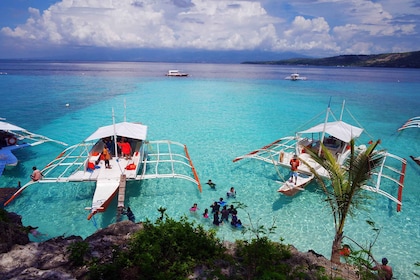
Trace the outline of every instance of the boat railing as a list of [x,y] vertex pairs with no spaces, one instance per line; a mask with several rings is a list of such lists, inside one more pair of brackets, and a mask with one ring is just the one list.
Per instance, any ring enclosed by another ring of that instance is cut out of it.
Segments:
[[[186,149],[185,145],[181,144],[182,143],[166,140],[155,140],[153,141],[149,141],[147,147],[148,147],[145,159],[143,165],[143,171],[135,178],[138,179],[171,178],[178,178],[187,180],[196,184],[197,184],[201,190],[201,184],[191,160]],[[192,171],[193,176],[190,175]]]

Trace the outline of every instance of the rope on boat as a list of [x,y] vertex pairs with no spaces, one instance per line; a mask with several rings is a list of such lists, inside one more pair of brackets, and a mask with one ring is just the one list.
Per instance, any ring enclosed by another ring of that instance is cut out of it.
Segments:
[[271,153],[270,152],[270,157],[273,163],[275,169],[280,178],[284,181],[282,182],[286,182],[286,181],[280,172],[273,157]]
[[91,218],[93,224],[97,231],[98,229],[97,224],[95,216],[93,216],[92,219]]

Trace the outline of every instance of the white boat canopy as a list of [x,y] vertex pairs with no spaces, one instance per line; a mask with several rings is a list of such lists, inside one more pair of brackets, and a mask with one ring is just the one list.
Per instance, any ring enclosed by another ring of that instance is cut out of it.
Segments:
[[304,131],[298,132],[299,134],[310,133],[320,133],[324,132],[344,142],[349,143],[351,139],[358,138],[363,131],[363,129],[346,123],[342,121],[335,121],[333,122],[329,122],[325,124],[323,123],[317,125]]
[[117,136],[123,136],[129,138],[141,140],[146,140],[147,132],[147,126],[137,123],[122,122],[114,125],[110,125],[102,127],[98,129],[91,135],[85,140],[85,142],[95,140],[112,136],[116,135]]
[[0,130],[7,131],[25,131],[25,129],[20,127],[6,122],[0,121]]

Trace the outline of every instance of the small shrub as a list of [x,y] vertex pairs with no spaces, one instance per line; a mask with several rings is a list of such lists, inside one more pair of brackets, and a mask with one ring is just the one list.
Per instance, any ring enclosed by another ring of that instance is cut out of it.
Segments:
[[89,249],[89,245],[88,242],[84,241],[80,241],[72,243],[68,246],[67,250],[70,254],[69,256],[69,260],[76,266],[82,266],[84,263],[84,258]]

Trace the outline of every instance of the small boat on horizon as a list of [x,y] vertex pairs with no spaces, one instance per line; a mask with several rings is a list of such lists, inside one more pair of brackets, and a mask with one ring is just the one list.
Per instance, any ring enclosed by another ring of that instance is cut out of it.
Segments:
[[[85,208],[89,211],[88,220],[99,212],[104,212],[118,192],[118,212],[124,208],[125,191],[126,181],[162,178],[178,178],[187,180],[196,184],[201,193],[201,184],[188,153],[187,147],[183,144],[167,140],[147,141],[147,126],[140,123],[133,123],[124,121],[99,128],[81,143],[67,148],[62,152],[41,171],[43,177],[38,181],[30,181],[19,189],[4,205],[5,206],[14,200],[24,189],[33,184],[40,183],[82,182],[93,181],[97,183],[90,207]],[[110,152],[109,166],[106,161],[104,147]]]
[[[261,148],[236,158],[232,161],[235,162],[247,158],[260,160],[274,165],[274,167],[280,166],[290,170],[290,165],[292,158],[297,157],[301,163],[297,168],[298,174],[298,183],[295,187],[282,178],[283,182],[276,181],[282,185],[278,191],[287,195],[293,195],[310,183],[314,178],[311,169],[315,170],[318,175],[323,178],[329,179],[329,173],[320,165],[305,151],[308,149],[317,150],[321,156],[321,143],[334,155],[337,162],[343,167],[350,154],[349,144],[352,139],[359,139],[364,129],[360,127],[355,126],[343,121],[344,105],[344,101],[342,105],[341,113],[338,119],[334,115],[329,104],[326,111],[324,121],[304,130],[297,132],[295,136],[287,136],[279,139]],[[405,170],[407,161],[402,158],[384,151],[379,151],[383,156],[383,158],[380,169],[373,172],[368,185],[363,186],[364,189],[383,195],[397,203],[398,212],[402,203],[402,190],[404,186]],[[394,185],[398,186],[398,196],[395,197],[381,188],[381,181],[389,180]],[[367,149],[366,145],[358,143],[355,147],[357,153],[363,152]],[[349,111],[349,115],[353,118],[352,114]],[[355,119],[354,122],[358,123]]]
[[169,70],[167,74],[166,72],[166,76],[171,77],[185,77],[190,76],[188,75],[190,74],[181,72],[178,70]]
[[30,132],[23,128],[7,122],[6,123],[4,118],[0,118],[0,177],[6,167],[12,167],[18,165],[18,160],[12,151],[23,148],[27,147],[34,146],[48,142],[53,142],[57,143],[61,145],[67,146],[67,144],[62,142],[51,139],[47,137]]
[[293,73],[289,76],[285,77],[285,79],[293,81],[304,80],[308,79],[307,78],[299,75],[298,73]]

